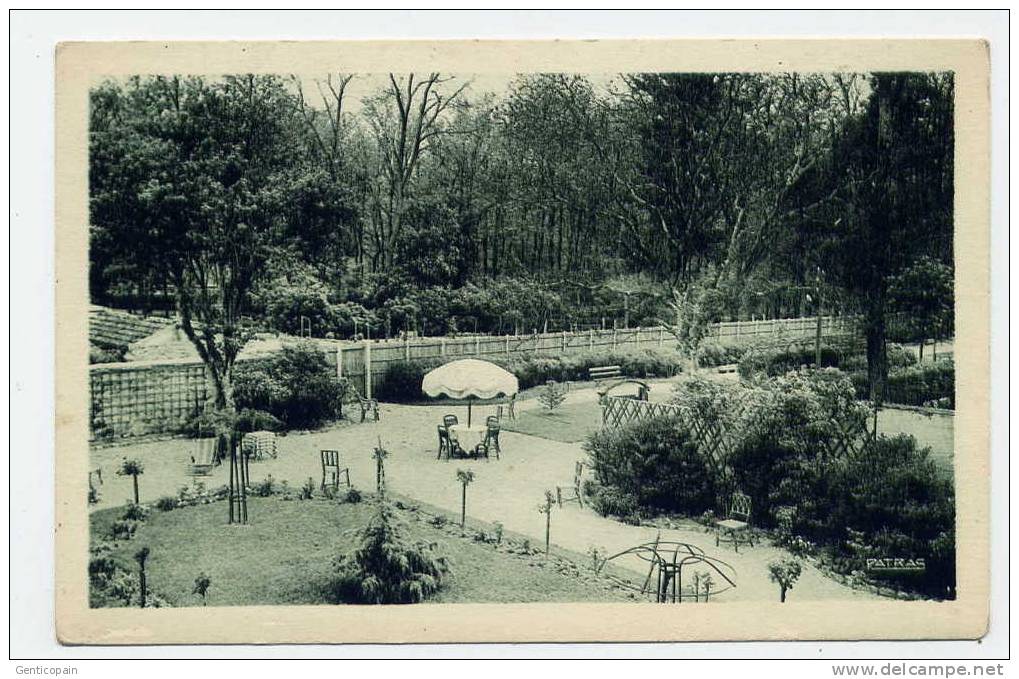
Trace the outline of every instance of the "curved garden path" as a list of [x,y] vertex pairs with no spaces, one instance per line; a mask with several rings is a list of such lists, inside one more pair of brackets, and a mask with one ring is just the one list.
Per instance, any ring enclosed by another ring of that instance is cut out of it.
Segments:
[[[546,490],[572,479],[574,463],[586,456],[580,444],[559,442],[508,431],[502,432],[503,459],[436,461],[436,426],[444,413],[462,410],[452,405],[418,406],[381,404],[382,421],[347,425],[328,430],[279,437],[279,458],[250,465],[254,483],[271,475],[277,481],[285,480],[295,489],[311,478],[317,486],[321,478],[319,449],[337,448],[350,468],[352,484],[363,489],[374,489],[375,470],[371,452],[380,437],[390,455],[385,464],[387,486],[394,491],[455,513],[460,510],[460,486],[454,476],[458,468],[473,468],[477,478],[468,490],[468,515],[482,521],[502,523],[507,529],[530,537],[535,547],[544,542],[544,517],[536,510]],[[131,496],[131,479],[114,475],[115,469],[124,455],[142,460],[146,470],[139,480],[141,501],[152,501],[164,495],[175,495],[181,486],[191,483],[186,471],[193,443],[179,439],[95,449],[91,451],[91,466],[103,468],[100,509],[125,503]],[[737,555],[730,546],[715,547],[713,535],[693,522],[681,528],[660,530],[662,539],[693,543],[735,567],[738,587],[719,596],[720,601],[777,599],[777,588],[767,577],[767,562],[788,554],[768,544],[742,548]],[[612,554],[655,539],[658,529],[625,524],[599,516],[592,510],[572,502],[552,515],[552,543],[584,554],[592,545]],[[790,596],[802,600],[874,598],[874,594],[853,590],[827,577],[808,563]],[[614,562],[634,571],[634,580],[643,581],[647,566],[633,556]],[[220,466],[204,482],[210,487],[227,483],[228,467]],[[574,401],[595,400],[594,390],[579,390],[570,397]],[[475,417],[482,420],[494,407],[475,407]],[[523,400],[520,409],[536,407],[535,401]]]

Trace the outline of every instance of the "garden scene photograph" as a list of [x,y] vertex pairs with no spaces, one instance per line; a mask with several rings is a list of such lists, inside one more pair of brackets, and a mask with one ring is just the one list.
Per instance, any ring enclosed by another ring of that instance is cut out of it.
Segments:
[[954,82],[952,72],[612,73],[330,73],[312,74],[146,75],[96,79],[88,89],[88,201],[88,414],[88,594],[91,608],[572,602],[694,605],[739,602],[956,600]]

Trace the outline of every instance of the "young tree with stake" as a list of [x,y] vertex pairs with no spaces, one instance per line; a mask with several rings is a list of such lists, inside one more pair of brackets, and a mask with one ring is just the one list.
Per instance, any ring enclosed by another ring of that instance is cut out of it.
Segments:
[[461,529],[465,529],[466,507],[466,495],[468,486],[475,478],[475,474],[471,469],[464,470],[458,469],[455,476],[462,486],[462,502],[461,525]]
[[546,515],[546,523],[545,540],[546,548],[545,553],[547,558],[550,553],[550,525],[552,508],[555,504],[555,494],[549,490],[545,490],[544,502],[538,506],[538,511]]
[[143,547],[133,556],[139,565],[140,605],[141,609],[146,607],[146,600],[147,588],[145,567],[147,559],[151,550],[147,547]]
[[780,589],[780,602],[785,603],[787,591],[791,589],[802,573],[802,567],[799,561],[792,559],[785,559],[768,563],[769,577],[773,582],[777,583]]
[[385,480],[384,460],[388,457],[388,451],[382,447],[381,439],[379,436],[378,444],[373,451],[373,458],[376,463],[376,492],[381,495],[384,494]]
[[202,571],[196,578],[194,582],[193,593],[199,595],[202,600],[203,606],[207,606],[207,598],[208,590],[211,584],[211,578]]

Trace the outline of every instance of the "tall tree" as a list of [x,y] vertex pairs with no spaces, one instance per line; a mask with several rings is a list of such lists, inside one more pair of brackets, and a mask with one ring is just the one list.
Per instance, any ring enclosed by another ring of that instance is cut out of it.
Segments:
[[[232,371],[237,356],[246,339],[242,315],[272,249],[287,225],[286,203],[300,155],[293,135],[296,100],[279,77],[243,75],[210,82],[201,78],[159,77],[133,78],[127,84],[108,83],[93,94],[93,124],[91,140],[90,207],[92,225],[110,231],[118,242],[140,244],[135,254],[128,248],[121,254],[126,261],[156,267],[173,285],[181,326],[207,367],[217,409],[233,409]],[[99,124],[97,114],[114,118],[114,124]]]
[[436,137],[442,134],[447,123],[443,114],[459,99],[468,82],[448,92],[445,85],[454,79],[435,73],[420,77],[412,73],[403,77],[390,73],[388,88],[366,102],[366,111],[375,144],[375,180],[372,184],[369,210],[373,247],[372,258],[373,270],[388,268],[393,264],[397,243],[402,233],[406,211],[412,198],[414,179],[423,157],[428,153]]
[[925,253],[951,258],[953,225],[953,79],[949,73],[881,73],[870,77],[870,96],[862,113],[848,123],[817,172],[804,177],[792,199],[821,207],[809,213],[803,212],[797,227],[803,237],[801,247],[817,249],[831,280],[856,296],[863,311],[871,400],[882,402],[887,371],[885,341],[890,282]]

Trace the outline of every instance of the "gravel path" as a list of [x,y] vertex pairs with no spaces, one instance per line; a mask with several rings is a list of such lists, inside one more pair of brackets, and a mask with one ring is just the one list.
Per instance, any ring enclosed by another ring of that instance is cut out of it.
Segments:
[[[468,490],[468,515],[484,521],[501,521],[507,529],[530,536],[536,546],[544,542],[544,517],[536,510],[545,490],[559,483],[571,486],[574,463],[586,456],[579,444],[563,443],[506,431],[502,435],[503,459],[437,461],[436,425],[448,411],[462,415],[458,406],[413,406],[381,404],[382,418],[380,423],[350,424],[324,431],[279,437],[279,458],[251,464],[251,477],[256,483],[271,474],[278,481],[286,480],[295,489],[311,477],[317,486],[322,478],[318,450],[328,448],[340,450],[344,464],[349,464],[352,483],[362,489],[374,489],[375,470],[371,452],[380,438],[390,455],[385,464],[387,484],[395,491],[457,513],[460,508],[460,486],[454,476],[458,468],[473,468],[477,478]],[[104,478],[98,509],[124,504],[131,497],[131,478],[115,476],[114,470],[124,456],[141,459],[146,470],[139,480],[141,501],[152,501],[163,495],[175,495],[181,486],[191,482],[186,472],[193,442],[179,439],[92,450],[91,465],[102,469]],[[768,579],[766,563],[787,553],[768,544],[742,548],[737,555],[730,546],[715,547],[713,535],[693,523],[686,527],[661,531],[661,539],[693,543],[736,568],[738,588],[720,595],[719,601],[777,600],[778,590]],[[552,515],[552,542],[583,554],[591,545],[615,553],[656,538],[657,529],[630,525],[598,516],[592,509],[571,503]],[[828,578],[808,564],[790,596],[799,600],[875,598],[870,594],[850,589]],[[203,480],[209,487],[228,483],[228,469],[224,464]],[[633,556],[616,561],[638,574],[638,581],[646,574],[646,566]],[[594,389],[578,389],[571,397],[572,401],[597,399]],[[474,408],[478,421],[494,411],[494,406]],[[668,388],[659,387],[651,392],[658,399],[667,396]],[[520,402],[520,409],[537,407],[535,400]]]

